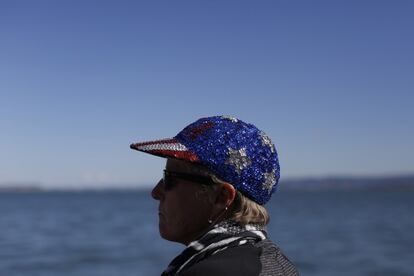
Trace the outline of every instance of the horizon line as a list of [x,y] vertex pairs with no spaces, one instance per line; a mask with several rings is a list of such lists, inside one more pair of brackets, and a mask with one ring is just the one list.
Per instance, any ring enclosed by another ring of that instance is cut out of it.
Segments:
[[[64,190],[138,190],[147,189],[155,185],[154,183],[132,182],[108,182],[104,183],[80,182],[76,184],[70,183],[61,184],[61,185],[46,184],[39,181],[2,181],[0,184],[0,190],[57,190],[55,191]],[[414,173],[405,173],[403,174],[373,175],[365,175],[361,176],[355,175],[342,175],[312,176],[290,177],[280,179],[279,183],[288,182],[307,182],[305,181],[314,182],[339,181],[372,181],[379,180],[377,181],[392,180],[403,180],[412,179],[414,185]]]

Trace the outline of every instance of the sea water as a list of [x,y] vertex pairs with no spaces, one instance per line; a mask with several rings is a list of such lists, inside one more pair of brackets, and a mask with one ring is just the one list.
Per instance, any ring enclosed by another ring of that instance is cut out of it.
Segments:
[[[150,197],[149,191],[110,191],[90,192],[46,192],[20,193],[8,192],[0,193],[0,276],[114,276],[159,275],[172,259],[181,252],[183,246],[159,238],[158,227],[157,202]],[[270,237],[296,265],[301,275],[329,276],[334,275],[407,275],[414,276],[414,191],[343,191],[280,191],[267,205],[271,215],[268,231]]]

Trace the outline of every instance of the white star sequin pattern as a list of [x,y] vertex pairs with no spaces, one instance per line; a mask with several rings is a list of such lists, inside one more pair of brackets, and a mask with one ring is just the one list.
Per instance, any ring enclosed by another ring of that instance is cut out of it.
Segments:
[[270,137],[265,134],[266,133],[260,132],[260,138],[263,146],[271,147],[270,148],[272,153],[276,152],[275,151],[275,149],[273,143],[271,141]]
[[265,180],[262,187],[263,190],[267,190],[268,194],[270,194],[276,182],[275,170],[273,169],[271,173],[264,173],[264,176]]
[[237,173],[240,174],[243,169],[250,165],[251,165],[251,161],[247,156],[246,152],[246,148],[242,148],[238,150],[236,150],[229,148],[228,157],[228,158],[225,162],[225,164],[228,164],[234,166]]
[[238,121],[238,119],[234,117],[230,116],[221,116],[222,119],[226,119],[232,121],[233,123],[237,123]]

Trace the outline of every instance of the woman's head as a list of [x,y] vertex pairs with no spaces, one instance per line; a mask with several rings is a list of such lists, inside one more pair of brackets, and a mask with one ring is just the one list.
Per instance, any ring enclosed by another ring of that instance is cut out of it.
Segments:
[[152,191],[153,198],[159,201],[160,233],[166,239],[187,244],[203,233],[210,225],[225,219],[231,219],[244,224],[253,223],[266,225],[269,219],[266,209],[262,206],[269,200],[276,189],[280,174],[280,170],[277,152],[274,145],[266,134],[253,125],[232,117],[224,116],[215,116],[200,119],[186,127],[172,138],[131,144],[132,149],[167,158],[166,170],[163,178]]

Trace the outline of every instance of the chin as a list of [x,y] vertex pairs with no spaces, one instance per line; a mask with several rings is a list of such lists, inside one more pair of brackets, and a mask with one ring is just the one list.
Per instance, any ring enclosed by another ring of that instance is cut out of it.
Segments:
[[166,225],[162,226],[161,223],[159,226],[159,230],[160,236],[164,239],[169,241],[174,242],[185,244],[185,242],[181,241],[183,240],[179,238],[179,235],[177,235],[172,232],[171,233],[171,228],[164,226]]
[[172,236],[170,231],[168,230],[172,229],[166,225],[160,220],[159,225],[159,233],[161,237],[167,240],[172,240]]
[[173,235],[167,231],[163,231],[160,227],[159,232],[161,237],[166,240],[174,242],[180,242],[176,240],[178,239],[175,239]]

